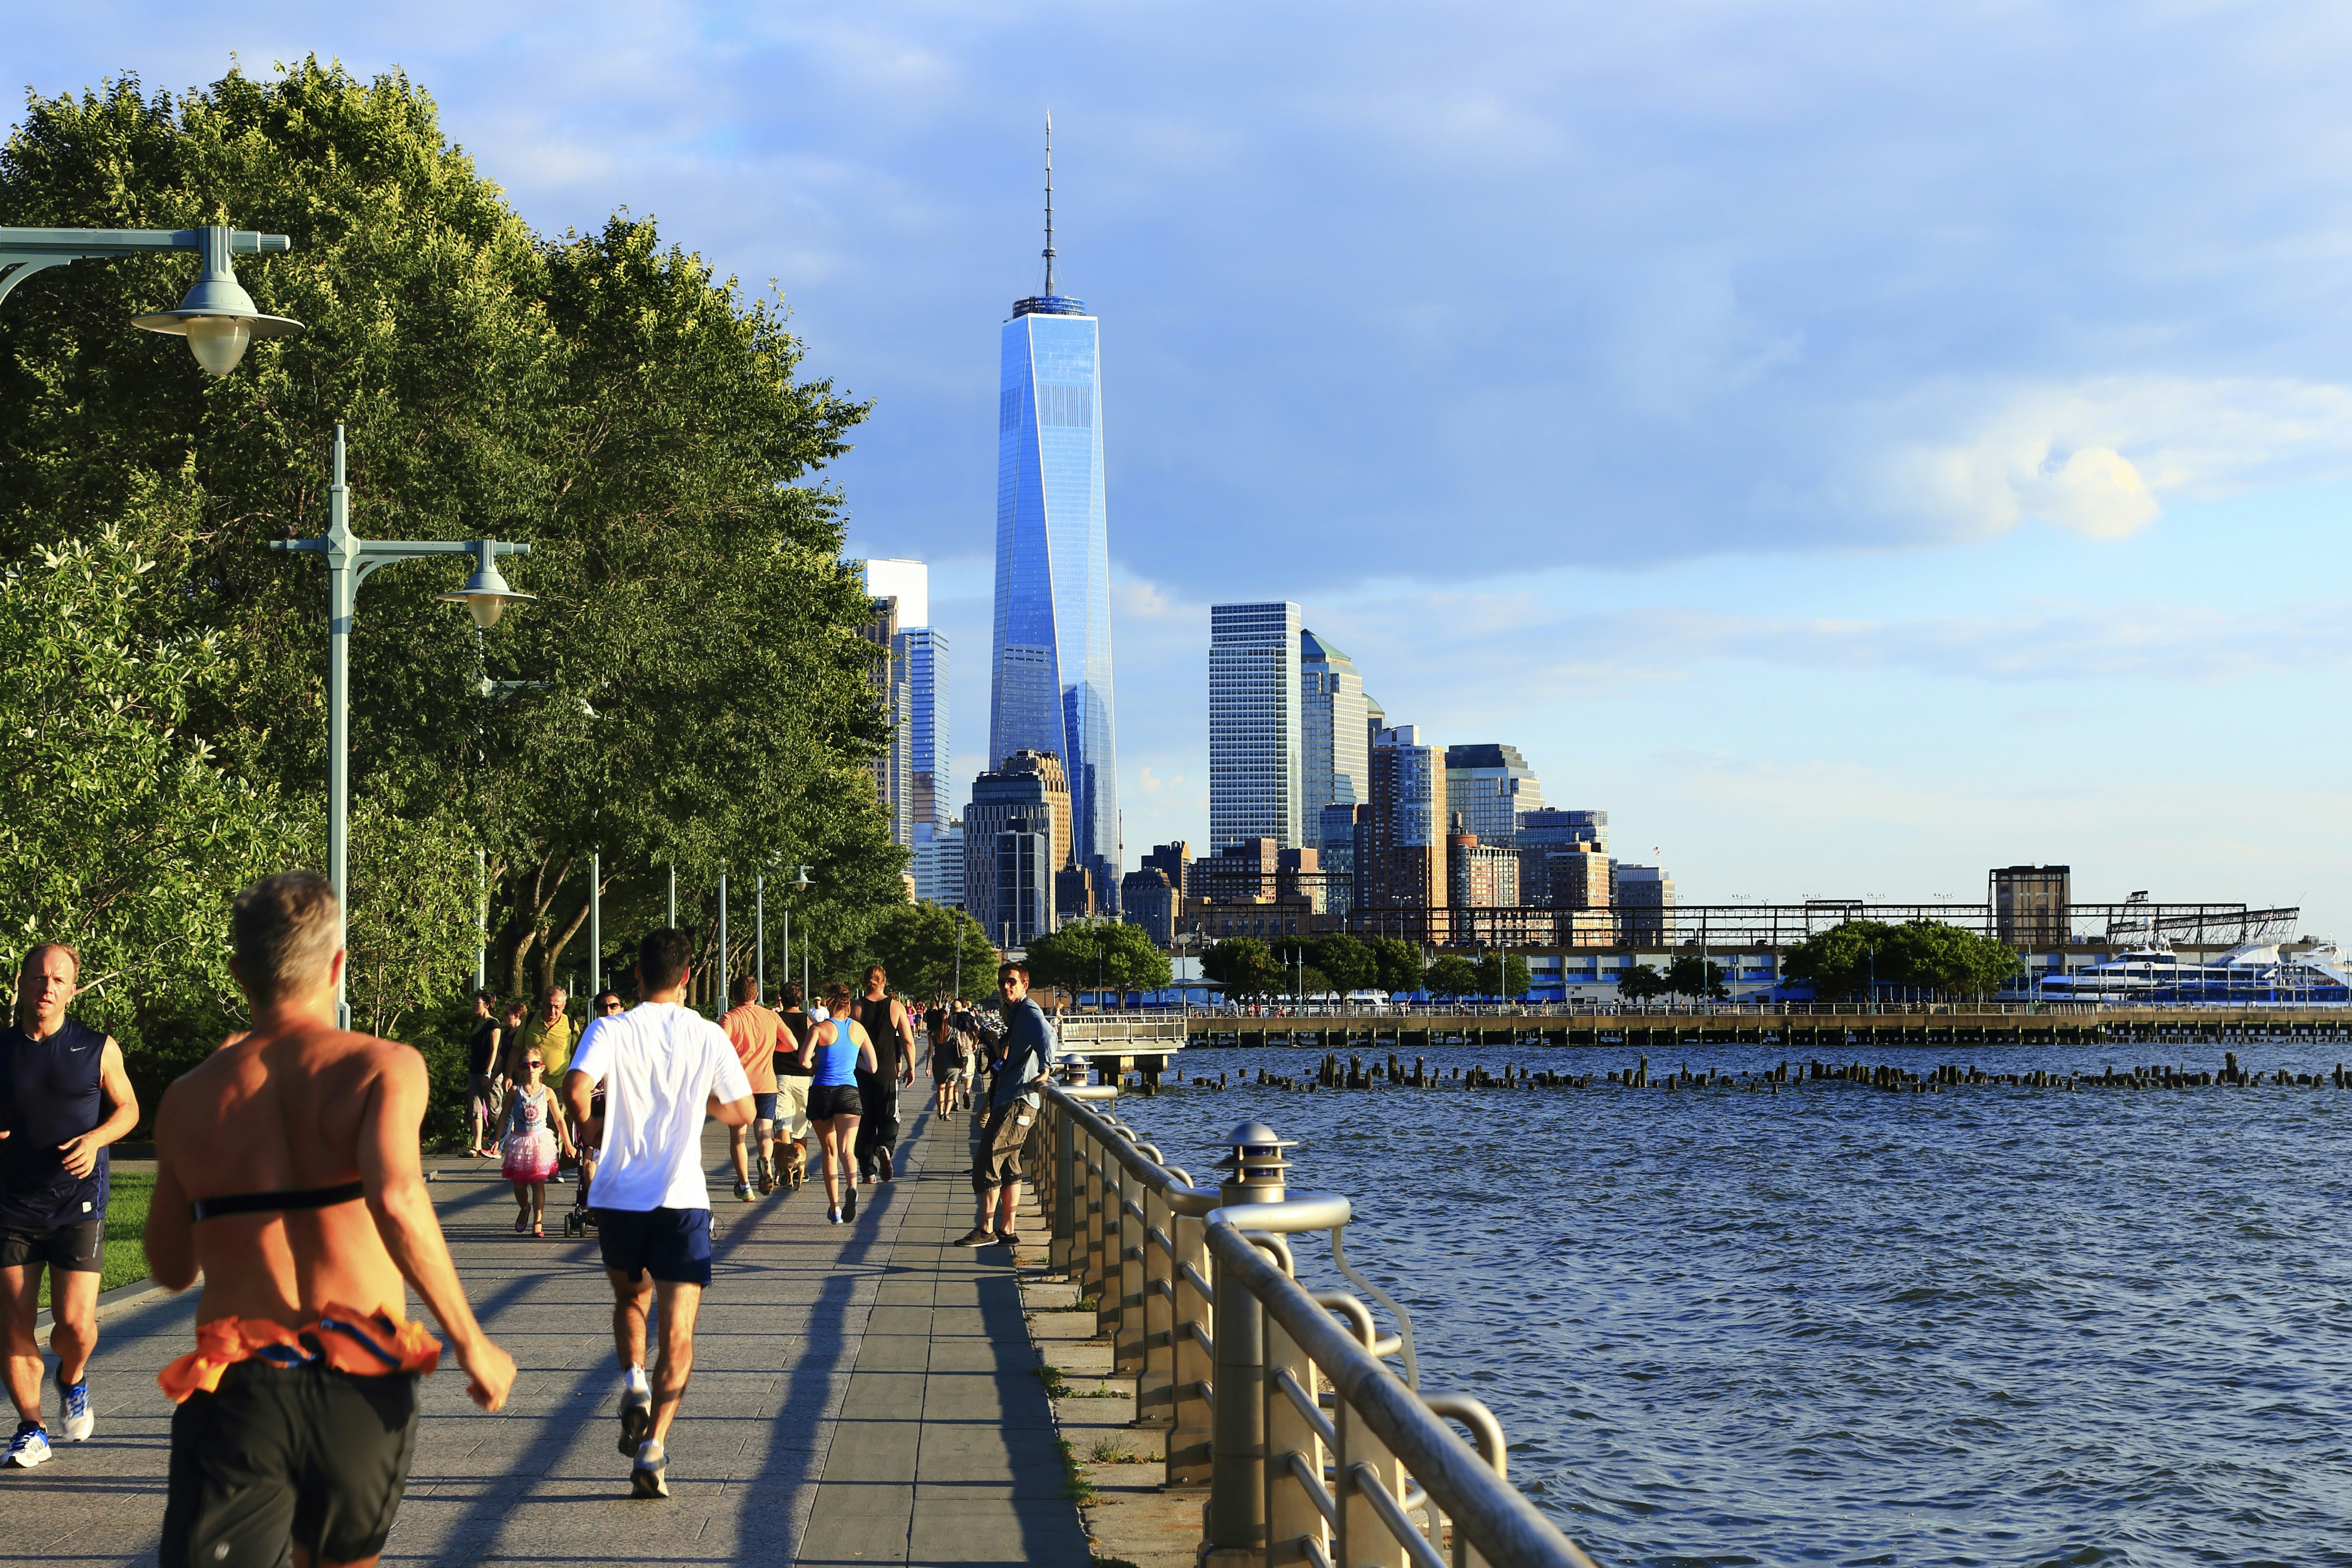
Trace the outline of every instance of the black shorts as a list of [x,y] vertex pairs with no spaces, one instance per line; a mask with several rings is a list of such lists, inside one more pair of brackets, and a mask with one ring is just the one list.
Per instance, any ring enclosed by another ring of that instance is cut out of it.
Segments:
[[711,1277],[710,1215],[709,1210],[661,1207],[644,1211],[595,1208],[595,1214],[603,1264],[634,1283],[649,1274],[654,1280],[709,1286]]
[[345,1562],[374,1556],[383,1550],[403,1496],[418,1426],[417,1374],[352,1375],[318,1363],[289,1369],[251,1360],[227,1368],[215,1393],[194,1392],[177,1409],[172,1422],[168,1491],[158,1563],[232,1568],[273,1568],[286,1558],[289,1542],[305,1549],[313,1562]]
[[33,1228],[0,1227],[0,1268],[18,1268],[46,1263],[53,1272],[102,1272],[104,1221],[100,1217],[73,1224]]
[[971,1179],[976,1192],[1016,1184],[1020,1179],[1020,1156],[1030,1130],[1038,1116],[1038,1109],[1017,1100],[1006,1105],[992,1107],[988,1112],[981,1142],[975,1157]]
[[829,1121],[838,1116],[861,1116],[865,1111],[860,1088],[855,1084],[845,1085],[816,1085],[810,1088],[807,1110],[807,1115],[812,1121]]

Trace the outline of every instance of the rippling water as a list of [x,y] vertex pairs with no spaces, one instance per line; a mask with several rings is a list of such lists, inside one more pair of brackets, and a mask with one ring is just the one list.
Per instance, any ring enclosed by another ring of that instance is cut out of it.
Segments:
[[[1764,1093],[1555,1089],[1289,1091],[1240,1088],[1244,1071],[1312,1075],[1316,1051],[1188,1051],[1189,1074],[1233,1073],[1236,1088],[1124,1098],[1124,1118],[1202,1180],[1228,1128],[1254,1115],[1299,1141],[1293,1189],[1340,1191],[1355,1201],[1349,1261],[1404,1300],[1415,1319],[1424,1388],[1471,1392],[1496,1409],[1511,1441],[1511,1476],[1602,1564],[2352,1563],[2346,1205],[2352,1093],[2271,1088],[2075,1092],[1979,1086],[1914,1096],[1832,1083]],[[1947,1047],[1866,1052],[1872,1062],[2092,1072],[2140,1061],[2218,1069],[2221,1047],[2143,1046],[2091,1051]],[[1430,1064],[1594,1072],[1634,1065],[1631,1049],[1430,1049]],[[1652,1070],[1762,1069],[1791,1057],[1777,1046],[1653,1051]],[[2241,1046],[2248,1069],[2329,1070],[2345,1047]],[[1334,1285],[1326,1246],[1301,1247],[1301,1273]]]

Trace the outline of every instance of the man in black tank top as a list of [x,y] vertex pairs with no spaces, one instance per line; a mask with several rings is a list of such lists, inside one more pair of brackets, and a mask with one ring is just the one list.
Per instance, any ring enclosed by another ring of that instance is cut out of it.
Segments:
[[0,1037],[0,1308],[5,1310],[5,1382],[20,1419],[4,1461],[11,1468],[31,1468],[51,1457],[42,1408],[43,1353],[37,1337],[37,1300],[44,1268],[47,1269],[55,1317],[48,1347],[58,1354],[64,1437],[81,1442],[94,1428],[86,1373],[96,1341],[95,1307],[103,1259],[103,1232],[110,1191],[109,1146],[136,1126],[140,1110],[115,1039],[65,1016],[78,987],[79,955],[63,943],[47,942],[27,952],[18,974],[16,1016]]
[[861,1067],[858,1077],[863,1115],[857,1130],[856,1149],[861,1183],[891,1182],[895,1175],[891,1151],[898,1137],[898,1090],[913,1079],[913,1037],[907,1010],[887,994],[887,973],[878,963],[866,969],[865,994],[854,1004],[856,1016],[872,1043],[877,1069],[869,1075]]

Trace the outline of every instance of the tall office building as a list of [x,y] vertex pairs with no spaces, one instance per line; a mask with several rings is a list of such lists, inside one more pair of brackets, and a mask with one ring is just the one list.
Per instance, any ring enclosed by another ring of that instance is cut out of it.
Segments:
[[1661,867],[1623,865],[1615,868],[1616,905],[1622,912],[1620,929],[1625,941],[1639,942],[1670,941],[1675,932],[1672,918],[1676,903],[1675,884],[1668,870]]
[[1354,899],[1356,910],[1443,909],[1448,898],[1446,773],[1442,748],[1421,743],[1417,725],[1383,729],[1370,752],[1370,811],[1360,815],[1354,856]]
[[1526,905],[1574,910],[1597,910],[1612,906],[1614,862],[1608,856],[1607,812],[1540,808],[1519,813],[1517,841],[1520,901]]
[[1070,863],[1070,795],[1059,759],[1049,753],[1024,750],[1005,758],[999,767],[978,776],[963,821],[964,908],[999,945],[1015,949],[1057,926],[1055,876]]
[[1049,124],[1044,290],[1017,301],[1001,333],[1000,445],[990,756],[1004,758],[1022,751],[1050,752],[1061,759],[1070,783],[1076,860],[1091,869],[1097,889],[1116,889],[1121,858],[1117,796],[1106,502],[1097,320],[1055,289]]
[[1380,703],[1367,693],[1365,697],[1365,719],[1367,767],[1369,771],[1370,748],[1377,744],[1379,735],[1388,725],[1385,711]]
[[1367,728],[1367,703],[1360,677],[1349,656],[1311,630],[1302,630],[1299,637],[1302,729],[1302,810],[1310,840],[1321,812],[1327,805],[1360,804],[1367,799],[1370,732]]
[[1486,847],[1511,847],[1516,845],[1519,813],[1543,809],[1540,785],[1524,758],[1515,746],[1489,743],[1450,746],[1446,751],[1447,806],[1462,816],[1465,828]]
[[912,849],[917,899],[953,904],[961,900],[962,875],[960,854],[944,854],[941,846],[953,820],[948,771],[952,753],[948,706],[949,679],[947,638],[929,624],[927,564],[919,561],[885,558],[866,561],[862,568],[869,597],[890,611],[887,617],[877,612],[877,626],[887,625],[894,709],[892,754],[878,770],[877,783],[893,824],[894,840]]
[[[1343,918],[1356,906],[1355,885],[1356,868],[1354,848],[1359,823],[1370,810],[1369,804],[1326,805],[1314,818],[1320,837],[1317,845],[1320,865],[1326,875],[1327,908],[1330,914]],[[1369,752],[1366,787],[1369,794]]]
[[1251,838],[1268,838],[1286,847],[1298,847],[1302,840],[1302,785],[1299,608],[1295,603],[1276,603],[1213,605],[1209,668],[1210,844],[1212,853]]
[[1190,891],[1190,868],[1192,858],[1188,842],[1176,840],[1170,843],[1156,846],[1141,858],[1140,864],[1143,868],[1156,868],[1164,874],[1170,885],[1180,898]]
[[877,799],[888,822],[891,841],[905,847],[913,844],[913,819],[911,814],[911,733],[908,721],[912,703],[899,617],[900,599],[894,595],[874,596],[869,587],[869,618],[861,635],[877,649],[871,679],[877,704],[890,730],[884,750],[871,763]]
[[2042,866],[2018,865],[1989,871],[1989,896],[1997,940],[2022,948],[2062,945],[2071,940],[2071,868],[2063,865]]

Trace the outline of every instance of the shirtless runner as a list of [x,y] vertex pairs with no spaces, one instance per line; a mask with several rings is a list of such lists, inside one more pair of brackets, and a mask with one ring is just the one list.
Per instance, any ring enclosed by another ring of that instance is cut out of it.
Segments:
[[158,1169],[144,1238],[153,1279],[176,1291],[204,1276],[195,1350],[158,1375],[175,1403],[160,1564],[274,1568],[290,1547],[294,1568],[376,1563],[399,1507],[418,1428],[416,1376],[437,1364],[440,1345],[404,1315],[404,1284],[414,1287],[450,1340],[476,1404],[491,1412],[504,1405],[516,1367],[477,1324],[449,1257],[419,1168],[419,1130],[428,1086],[424,1060],[411,1047],[333,1027],[337,982],[344,963],[338,903],[323,877],[294,871],[249,887],[234,904],[232,970],[250,1002],[251,1026],[165,1090],[156,1122]]

